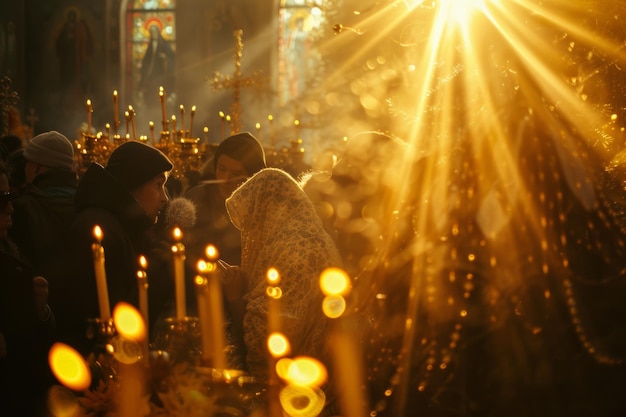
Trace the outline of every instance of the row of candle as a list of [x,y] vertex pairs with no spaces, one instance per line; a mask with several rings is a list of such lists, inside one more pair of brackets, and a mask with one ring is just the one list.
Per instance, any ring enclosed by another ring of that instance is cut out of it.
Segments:
[[[207,260],[199,260],[198,265],[198,273],[194,280],[198,304],[198,313],[201,331],[202,358],[205,363],[211,363],[214,368],[221,369],[226,369],[223,307],[222,302],[222,291],[219,279],[219,273],[216,261],[219,254],[214,246],[210,245],[206,249]],[[94,241],[92,247],[100,320],[107,321],[111,319],[111,315],[105,266],[105,253],[102,245],[103,231],[97,224],[93,230]],[[182,242],[182,232],[177,226],[173,231],[174,243],[171,248],[173,257],[175,292],[176,319],[183,320],[187,317],[186,302],[185,274],[184,270],[185,258],[185,248]],[[147,262],[145,256],[140,256],[137,274],[139,297],[139,311],[145,323],[149,323]],[[144,349],[147,350],[147,341]]]

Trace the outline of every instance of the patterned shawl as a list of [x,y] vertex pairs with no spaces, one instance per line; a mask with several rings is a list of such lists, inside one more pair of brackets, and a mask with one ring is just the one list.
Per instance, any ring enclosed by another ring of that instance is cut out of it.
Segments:
[[284,171],[268,167],[256,174],[239,187],[225,203],[234,226],[241,230],[242,242],[242,269],[248,276],[248,290],[244,298],[247,303],[247,311],[244,317],[244,337],[247,348],[247,366],[251,375],[263,378],[267,376],[268,367],[266,347],[268,302],[266,276],[267,270],[272,267],[278,270],[281,278],[279,285],[283,293],[281,300],[281,330],[290,340],[293,356],[308,355],[324,360],[324,335],[326,324],[321,308],[323,296],[319,288],[319,275],[327,267],[340,265],[340,258],[334,242],[325,231],[312,203],[295,180]]

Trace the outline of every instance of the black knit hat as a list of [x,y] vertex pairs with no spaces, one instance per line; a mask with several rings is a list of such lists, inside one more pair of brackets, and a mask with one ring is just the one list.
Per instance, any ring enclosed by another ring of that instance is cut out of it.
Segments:
[[244,167],[249,175],[251,176],[262,169],[267,167],[263,148],[259,141],[249,132],[242,132],[226,138],[221,142],[216,150],[213,159],[215,169],[220,155],[224,154],[240,162]]
[[130,191],[139,187],[161,173],[168,172],[173,169],[173,165],[166,155],[159,150],[149,145],[136,141],[130,141],[122,144],[112,152],[105,169]]

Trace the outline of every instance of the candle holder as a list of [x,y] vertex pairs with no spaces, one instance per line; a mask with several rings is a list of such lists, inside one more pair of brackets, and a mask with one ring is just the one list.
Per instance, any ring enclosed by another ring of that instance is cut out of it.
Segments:
[[186,316],[182,318],[170,317],[165,318],[159,329],[155,330],[154,341],[151,347],[152,350],[160,350],[168,352],[172,362],[187,362],[193,364],[199,363],[201,356],[200,329],[199,318]]
[[87,320],[86,337],[94,346],[105,346],[117,333],[112,319],[104,320],[100,318],[92,318]]
[[214,405],[216,408],[216,414],[221,415],[252,415],[254,410],[258,410],[266,407],[267,398],[266,393],[268,387],[256,378],[246,375],[244,371],[233,369],[220,369],[201,367],[194,368],[198,374],[202,376],[204,383],[204,393],[209,397],[216,398]]

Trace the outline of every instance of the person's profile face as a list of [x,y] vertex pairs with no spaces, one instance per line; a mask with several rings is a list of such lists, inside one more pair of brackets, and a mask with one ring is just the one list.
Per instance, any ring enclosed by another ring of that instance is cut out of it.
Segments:
[[159,215],[162,209],[168,200],[165,185],[167,178],[166,173],[161,173],[138,188],[132,191],[131,193],[140,206],[141,206],[149,217],[156,223]]
[[216,166],[216,178],[225,182],[218,182],[218,186],[220,194],[224,199],[228,198],[240,184],[244,182],[249,176],[247,171],[241,162],[225,154],[221,154],[218,159]]

